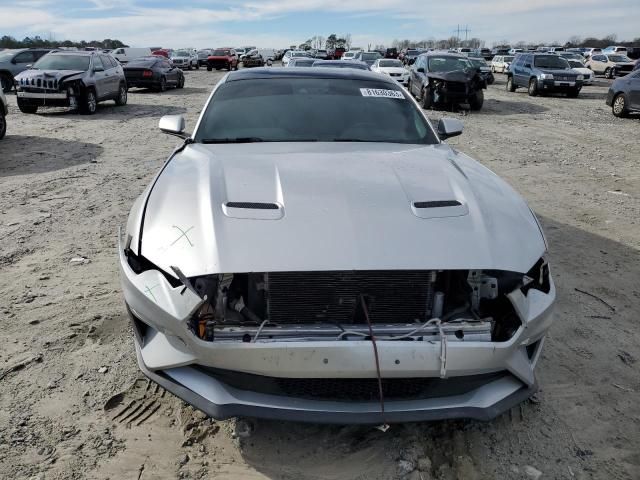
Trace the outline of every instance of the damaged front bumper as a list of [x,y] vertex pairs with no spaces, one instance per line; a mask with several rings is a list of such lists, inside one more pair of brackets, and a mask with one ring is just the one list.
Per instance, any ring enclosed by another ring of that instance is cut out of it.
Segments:
[[[427,341],[377,340],[380,375],[383,379],[385,392],[384,415],[377,395],[367,396],[372,381],[377,393],[377,371],[371,342],[358,340],[324,341],[207,342],[195,336],[188,328],[188,320],[203,301],[190,290],[172,286],[161,272],[149,269],[137,275],[130,267],[123,249],[119,247],[121,278],[125,299],[133,324],[139,366],[146,376],[197,408],[217,419],[240,416],[341,424],[370,424],[460,418],[488,420],[528,398],[537,388],[534,368],[539,358],[545,334],[552,321],[552,310],[555,288],[552,282],[549,294],[530,289],[526,296],[518,289],[510,294],[510,299],[522,322],[515,334],[506,342],[476,341],[455,341],[455,333],[444,331]],[[342,394],[350,389],[355,392],[352,397]]]
[[67,92],[33,92],[18,90],[16,94],[20,102],[25,105],[40,106],[67,107],[77,107],[77,102],[75,96],[71,95]]

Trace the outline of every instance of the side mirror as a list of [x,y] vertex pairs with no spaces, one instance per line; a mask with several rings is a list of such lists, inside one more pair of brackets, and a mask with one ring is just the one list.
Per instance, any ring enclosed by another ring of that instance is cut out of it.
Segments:
[[419,67],[418,69],[417,67],[417,72],[420,73],[425,73],[425,69],[423,67]]
[[463,130],[463,126],[462,122],[456,119],[450,118],[443,118],[438,122],[437,131],[438,135],[442,140],[462,134]]
[[27,64],[26,67],[27,69],[31,69],[33,66],[33,64]]
[[183,138],[189,137],[184,132],[186,125],[185,118],[181,115],[164,115],[160,120],[158,125],[160,130],[165,133]]

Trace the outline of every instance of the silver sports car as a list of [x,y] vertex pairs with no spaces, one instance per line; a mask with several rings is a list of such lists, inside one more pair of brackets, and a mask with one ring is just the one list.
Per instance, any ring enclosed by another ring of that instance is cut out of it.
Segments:
[[545,259],[546,241],[536,218],[523,199],[498,176],[442,141],[463,131],[459,120],[442,119],[435,130],[412,97],[392,78],[363,70],[310,68],[290,69],[261,68],[228,73],[215,87],[192,134],[184,134],[185,122],[181,116],[162,117],[161,130],[185,138],[132,208],[119,248],[122,288],[133,325],[138,362],[146,376],[214,418],[242,416],[334,423],[385,423],[463,417],[487,420],[528,398],[538,388],[534,371],[551,318],[556,291]]

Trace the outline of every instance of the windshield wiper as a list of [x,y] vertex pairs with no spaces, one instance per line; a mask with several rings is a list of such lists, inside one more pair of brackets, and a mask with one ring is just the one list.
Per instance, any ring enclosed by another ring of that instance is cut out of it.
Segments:
[[203,139],[200,143],[207,144],[216,144],[237,143],[253,143],[264,142],[263,138],[255,137],[237,137],[235,138],[215,138]]

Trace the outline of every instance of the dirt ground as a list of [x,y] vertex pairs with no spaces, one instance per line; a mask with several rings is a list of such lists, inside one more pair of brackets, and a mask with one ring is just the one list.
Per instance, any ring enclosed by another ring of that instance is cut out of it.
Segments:
[[262,421],[211,421],[143,378],[137,368],[117,274],[116,235],[134,202],[176,144],[176,138],[160,134],[157,120],[164,114],[185,114],[191,128],[220,72],[187,72],[186,88],[161,94],[132,90],[125,108],[106,102],[91,118],[53,109],[32,116],[20,113],[11,94],[7,136],[0,144],[0,463],[0,477],[11,479],[149,479],[180,478],[252,479],[630,479],[640,479],[640,331],[637,318],[640,311],[640,120],[614,118],[604,102],[607,82],[585,88],[578,99],[529,97],[525,92],[507,93],[502,76],[487,90],[484,110],[470,115],[432,111],[431,117],[454,116],[463,119],[466,133],[450,142],[506,178],[529,202],[544,224],[550,246],[550,260],[558,288],[557,319],[549,334],[538,371],[541,389],[533,400],[491,422],[451,421],[426,424],[394,425],[386,434],[369,427],[326,426]]

